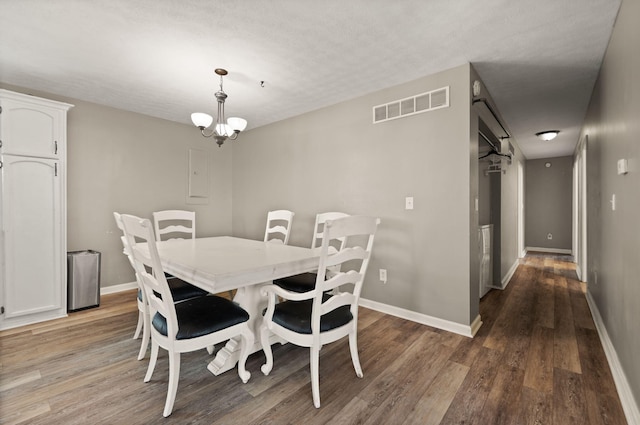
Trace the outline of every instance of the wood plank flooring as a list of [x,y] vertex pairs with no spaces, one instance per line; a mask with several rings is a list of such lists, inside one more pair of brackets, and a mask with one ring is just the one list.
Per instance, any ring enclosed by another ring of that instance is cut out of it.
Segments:
[[590,425],[626,423],[613,380],[585,299],[583,285],[576,280],[574,268],[568,257],[531,254],[524,259],[505,291],[491,290],[480,303],[483,325],[474,339],[467,338],[363,308],[360,313],[359,350],[365,378],[355,377],[346,340],[322,348],[320,363],[321,409],[314,409],[311,397],[308,350],[290,345],[274,347],[274,368],[270,376],[261,375],[262,353],[252,354],[246,366],[253,376],[244,385],[234,371],[215,377],[205,369],[210,357],[205,350],[183,355],[179,386],[173,413],[166,419],[161,416],[167,389],[168,359],[162,350],[151,383],[142,383],[148,360],[136,361],[140,340],[131,339],[138,319],[134,291],[103,296],[101,307],[71,314],[67,318],[0,332],[0,424],[13,424],[327,424],[586,424]]

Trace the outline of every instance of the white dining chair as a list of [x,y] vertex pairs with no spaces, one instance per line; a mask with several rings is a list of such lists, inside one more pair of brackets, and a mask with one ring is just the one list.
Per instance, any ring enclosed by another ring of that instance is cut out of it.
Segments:
[[[138,360],[142,360],[145,356],[148,345],[150,339],[149,326],[148,322],[149,318],[148,308],[142,287],[142,283],[137,273],[135,273],[136,280],[138,288],[137,295],[138,319],[133,339],[136,339],[140,337],[142,332],[142,341],[138,356]],[[130,247],[124,233],[124,226],[121,218],[121,214],[114,212],[113,214],[118,228],[122,233],[120,238],[123,245],[123,252],[127,257],[135,272],[135,268]]]
[[[273,281],[273,283],[287,290],[297,292],[305,292],[314,288],[317,275],[315,272],[307,272],[279,279]],[[325,223],[329,220],[333,220],[350,216],[342,212],[326,212],[317,214],[315,219],[314,230],[312,238],[311,249],[316,249],[322,244],[324,227]],[[344,237],[330,241],[329,249],[333,252],[341,250],[344,245]]]
[[[195,239],[196,235],[196,227],[195,212],[183,210],[165,210],[152,212],[156,241],[172,240]],[[166,274],[166,278],[171,279],[170,285],[173,289],[175,298],[175,291],[178,290],[191,293],[196,296],[204,295],[208,292],[180,280],[172,281],[176,278],[170,274]],[[180,294],[177,298],[183,298]]]
[[[142,286],[142,283],[137,273],[135,273],[136,280],[138,287],[137,295],[138,319],[133,339],[137,339],[142,335],[142,340],[140,350],[137,359],[142,360],[145,356],[150,338],[149,327],[149,315],[147,303]],[[175,302],[180,302],[192,298],[208,294],[207,291],[194,286],[175,277],[168,278],[169,287],[172,293],[172,297]],[[128,258],[131,265],[135,269],[131,252],[131,248],[128,244],[128,240],[124,237],[124,227],[122,223],[121,214],[114,212],[113,214],[118,228],[123,233],[121,239],[123,246],[123,252]],[[208,347],[210,355],[213,351],[213,347]]]
[[163,413],[166,418],[172,412],[176,396],[179,378],[181,353],[190,352],[209,347],[235,337],[241,337],[241,349],[238,370],[239,376],[244,384],[250,379],[250,373],[244,368],[249,354],[249,347],[253,345],[254,338],[252,330],[248,327],[249,314],[237,304],[225,298],[213,295],[195,297],[175,304],[160,261],[152,225],[149,220],[130,215],[121,215],[125,236],[130,246],[135,269],[143,284],[143,291],[148,302],[150,317],[151,355],[148,369],[143,382],[150,382],[155,368],[160,347],[167,350],[169,359],[169,377],[167,395]]
[[[380,220],[372,217],[352,216],[339,219],[327,221],[324,227],[318,271],[314,289],[303,293],[288,291],[274,284],[265,286],[260,291],[268,297],[268,304],[260,329],[260,337],[266,360],[261,370],[267,376],[273,368],[273,356],[268,336],[272,333],[293,344],[310,348],[310,365],[313,401],[316,408],[320,408],[319,377],[319,352],[323,346],[348,336],[352,362],[357,376],[363,377],[357,346],[357,331],[358,303],[367,268],[369,263],[375,234]],[[344,239],[346,245],[341,251],[333,251],[329,249],[332,239]],[[328,277],[327,270],[332,267],[339,270]],[[338,294],[329,294],[334,288],[341,288]]]
[[264,238],[264,242],[273,242],[277,243],[288,244],[292,222],[295,213],[288,210],[276,210],[272,211],[269,211],[267,215],[267,221]]

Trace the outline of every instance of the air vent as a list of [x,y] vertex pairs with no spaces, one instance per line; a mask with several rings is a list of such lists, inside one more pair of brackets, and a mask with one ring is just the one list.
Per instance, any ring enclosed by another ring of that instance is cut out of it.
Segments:
[[442,88],[385,104],[379,105],[373,107],[373,123],[378,123],[434,110],[449,106],[449,86]]

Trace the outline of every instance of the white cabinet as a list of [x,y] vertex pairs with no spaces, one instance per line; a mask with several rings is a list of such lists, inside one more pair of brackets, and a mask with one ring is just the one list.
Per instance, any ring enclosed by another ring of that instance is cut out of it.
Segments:
[[66,114],[71,105],[0,89],[0,172],[0,198],[1,202],[0,215],[0,330],[59,317],[66,315]]

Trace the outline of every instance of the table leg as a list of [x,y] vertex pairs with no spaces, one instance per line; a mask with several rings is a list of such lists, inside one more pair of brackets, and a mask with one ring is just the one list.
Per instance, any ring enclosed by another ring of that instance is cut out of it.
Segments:
[[[249,313],[250,318],[248,323],[254,334],[254,343],[250,350],[250,354],[262,350],[259,328],[262,322],[262,311],[267,307],[267,298],[260,294],[260,290],[261,286],[272,283],[267,281],[265,284],[251,285],[237,289],[234,300]],[[218,375],[234,368],[238,361],[240,353],[240,337],[230,339],[224,347],[219,350],[215,357],[208,365],[208,370],[215,375]],[[270,340],[270,345],[277,342],[282,343],[286,342],[275,335],[271,335]]]

